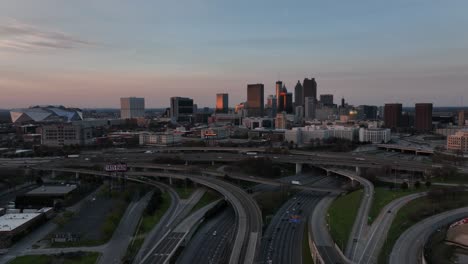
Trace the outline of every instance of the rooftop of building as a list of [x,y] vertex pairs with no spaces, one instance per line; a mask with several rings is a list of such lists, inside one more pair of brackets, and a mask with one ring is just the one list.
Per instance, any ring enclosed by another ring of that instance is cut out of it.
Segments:
[[14,213],[10,214],[6,214],[0,217],[0,232],[6,232],[11,231],[15,229],[32,220],[41,215],[41,213]]
[[77,185],[55,185],[51,186],[42,186],[32,190],[25,194],[28,195],[63,195],[67,194],[71,192],[77,188]]

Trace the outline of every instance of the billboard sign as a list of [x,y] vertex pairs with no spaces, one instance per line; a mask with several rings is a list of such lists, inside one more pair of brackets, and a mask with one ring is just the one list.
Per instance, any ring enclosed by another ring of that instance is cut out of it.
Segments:
[[120,163],[116,164],[109,164],[105,165],[105,171],[108,172],[124,172],[128,171],[128,169],[127,164],[123,163]]

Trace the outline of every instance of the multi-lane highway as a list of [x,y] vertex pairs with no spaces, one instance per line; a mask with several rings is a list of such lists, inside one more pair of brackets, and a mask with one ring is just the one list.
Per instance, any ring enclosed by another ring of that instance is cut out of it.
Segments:
[[232,207],[228,207],[216,216],[208,221],[200,228],[180,255],[176,263],[181,264],[203,264],[228,263],[230,252],[232,248],[232,243],[235,233],[235,228],[236,222],[235,217],[235,213]]
[[282,263],[287,264],[302,263],[302,244],[304,233],[304,229],[308,216],[314,207],[323,195],[311,192],[303,191],[294,196],[281,207],[272,219],[266,231],[262,241],[262,249],[261,254],[262,263],[268,264],[275,263]]
[[170,220],[175,218],[177,210],[180,206],[180,199],[177,193],[170,187],[164,184],[156,182],[151,181],[155,186],[161,189],[161,191],[167,191],[171,198],[171,202],[169,207],[165,214],[161,218],[157,225],[152,229],[146,237],[143,243],[134,259],[133,263],[139,263],[142,259],[142,258],[148,254],[149,250],[151,250],[154,244],[156,244],[169,229],[170,224]]
[[315,207],[311,216],[308,223],[310,232],[321,258],[325,263],[346,263],[345,258],[336,247],[334,242],[329,232],[329,228],[326,221],[326,217],[328,209],[331,204],[336,197],[330,195],[323,197],[320,201]]
[[[235,210],[237,218],[237,232],[234,241],[233,249],[230,258],[230,263],[254,263],[262,234],[262,221],[261,212],[257,204],[253,198],[240,188],[232,184],[212,177],[191,175],[157,172],[134,172],[128,174],[128,179],[144,183],[146,182],[139,177],[159,177],[185,179],[188,178],[195,182],[213,189],[221,193],[232,205]],[[110,176],[102,172],[90,170],[47,167],[41,167],[38,169],[45,170],[89,174],[99,176]]]
[[392,250],[389,263],[392,264],[407,264],[420,263],[421,257],[422,259],[423,248],[430,235],[438,229],[444,226],[452,223],[460,219],[468,216],[468,207],[465,207],[445,212],[425,219],[424,219],[404,232],[396,242]]
[[399,210],[408,203],[413,200],[427,195],[426,191],[425,192],[417,193],[408,195],[395,200],[386,205],[381,211],[379,215],[375,220],[369,230],[367,234],[365,239],[366,243],[364,245],[360,244],[360,245],[357,249],[356,257],[357,263],[368,264],[377,263],[379,254],[384,243],[389,229],[390,229],[393,219],[395,218],[398,211]]
[[349,237],[345,251],[346,257],[353,261],[357,261],[357,255],[357,250],[359,246],[365,244],[366,240],[365,239],[368,227],[368,217],[372,202],[373,198],[374,191],[374,187],[372,183],[366,179],[361,177],[357,176],[355,172],[337,169],[329,169],[329,171],[349,178],[358,181],[363,187],[363,194],[360,206]]

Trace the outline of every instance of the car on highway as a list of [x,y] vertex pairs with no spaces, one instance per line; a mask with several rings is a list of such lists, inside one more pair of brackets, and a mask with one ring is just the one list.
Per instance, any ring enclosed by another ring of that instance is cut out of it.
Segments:
[[215,230],[212,235],[215,236],[217,235],[217,231]]

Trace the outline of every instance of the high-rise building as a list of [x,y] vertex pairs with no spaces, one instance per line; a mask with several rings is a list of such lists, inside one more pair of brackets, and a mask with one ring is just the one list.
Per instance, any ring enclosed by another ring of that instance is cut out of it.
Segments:
[[332,106],[334,105],[333,98],[333,94],[324,94],[320,95],[320,103],[324,106]]
[[447,139],[447,148],[448,150],[457,151],[468,152],[468,130],[461,130],[452,135],[448,136]]
[[402,104],[396,103],[392,103],[394,104],[385,104],[384,113],[384,121],[385,127],[395,130],[401,127],[402,117]]
[[248,84],[247,89],[247,101],[248,115],[251,116],[263,116],[264,112],[264,85],[262,84]]
[[284,111],[289,114],[292,114],[294,109],[293,104],[293,94],[291,93],[286,93],[284,105]]
[[432,129],[432,111],[433,107],[432,103],[417,103],[415,106],[415,128],[417,131],[424,132],[431,131]]
[[267,98],[267,102],[266,107],[268,110],[268,116],[273,117],[277,116],[276,115],[277,107],[277,99],[275,95],[269,95]]
[[282,112],[283,113],[278,113],[275,119],[275,128],[278,129],[287,129],[287,118],[286,113]]
[[294,95],[294,103],[296,107],[299,106],[303,106],[304,104],[304,90],[302,85],[299,80],[295,86]]
[[226,93],[218,93],[220,94],[216,94],[216,112],[219,113],[227,113],[228,111],[228,94]]
[[193,99],[189,98],[181,97],[171,97],[170,102],[171,102],[170,115],[171,119],[176,122],[191,122],[194,114],[195,106],[193,102]]
[[311,120],[315,119],[316,111],[316,102],[315,98],[311,97],[305,97],[305,101],[304,106],[305,115],[304,116],[306,120]]
[[314,77],[311,79],[305,78],[303,82],[303,97],[311,97],[315,98],[316,101],[317,99],[317,83]]
[[267,98],[267,102],[266,104],[267,108],[276,108],[276,104],[278,102],[276,102],[277,100],[275,95],[269,95]]
[[458,114],[458,126],[463,126],[467,125],[468,117],[468,111],[466,110],[460,110]]
[[358,119],[363,120],[376,120],[378,115],[377,116],[378,111],[378,107],[377,106],[365,105],[361,105],[357,107],[357,109]]
[[121,117],[122,119],[126,119],[139,118],[144,117],[145,113],[145,105],[144,98],[130,97],[126,97],[128,98],[120,98],[121,108]]
[[279,94],[279,98],[277,108],[277,113],[282,113],[280,112],[286,111],[286,105],[287,97],[287,93],[283,91]]
[[283,85],[282,81],[277,81],[275,87],[275,93],[277,101],[277,111],[278,113],[282,111],[281,109],[281,111],[278,109],[280,104],[280,95],[283,91]]

